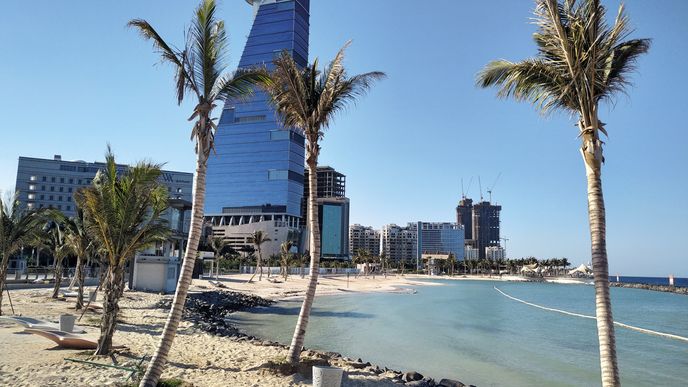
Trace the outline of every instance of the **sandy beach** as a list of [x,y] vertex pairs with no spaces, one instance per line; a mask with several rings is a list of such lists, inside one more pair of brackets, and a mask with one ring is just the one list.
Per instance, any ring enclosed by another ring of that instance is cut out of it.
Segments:
[[[126,346],[111,358],[92,358],[92,351],[82,351],[59,349],[50,341],[38,336],[22,333],[23,327],[0,320],[0,385],[25,386],[110,386],[124,383],[131,372],[117,369],[97,367],[65,360],[71,358],[127,367],[135,367],[142,356],[153,354],[167,314],[165,310],[155,308],[156,303],[172,296],[140,292],[126,291],[121,302],[120,322],[113,340],[115,344]],[[218,337],[196,329],[191,323],[184,321],[180,326],[163,378],[180,378],[195,386],[285,386],[310,385],[310,380],[300,375],[281,376],[264,369],[267,361],[284,359],[287,350],[280,346],[266,346],[230,337]],[[358,292],[409,292],[408,286],[429,284],[414,280],[419,277],[406,278],[399,276],[353,277],[338,276],[319,278],[318,295]],[[255,295],[274,300],[302,297],[308,280],[293,275],[286,281],[268,282],[265,276],[261,282],[246,283],[249,275],[221,276],[225,289]],[[74,313],[72,298],[65,301],[49,299],[50,289],[13,290],[11,294],[16,314],[57,322],[59,314]],[[373,366],[357,367],[342,358],[333,364],[346,370],[345,386],[396,385],[391,380],[393,373],[376,371]],[[99,331],[99,316],[89,311],[77,324],[86,330],[86,337],[97,339]],[[205,280],[193,280],[192,293],[218,289]],[[8,316],[11,312],[9,305],[4,305],[3,310]]]

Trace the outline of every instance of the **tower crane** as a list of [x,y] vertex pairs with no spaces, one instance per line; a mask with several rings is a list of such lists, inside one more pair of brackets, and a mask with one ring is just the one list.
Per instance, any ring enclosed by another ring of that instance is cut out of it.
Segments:
[[501,176],[501,172],[499,172],[499,173],[491,187],[487,190],[487,192],[489,195],[489,201],[492,202],[492,195],[491,197],[494,188],[498,181]]

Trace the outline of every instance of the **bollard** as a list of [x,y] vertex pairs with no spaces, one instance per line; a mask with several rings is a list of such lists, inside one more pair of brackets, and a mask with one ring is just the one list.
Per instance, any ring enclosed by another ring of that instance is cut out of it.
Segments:
[[313,366],[312,370],[313,374],[313,387],[340,387],[342,379],[343,373],[343,369],[335,367],[323,366]]
[[73,330],[76,317],[74,315],[68,314],[62,314],[64,315],[60,315],[59,322],[60,330],[66,332],[71,333]]

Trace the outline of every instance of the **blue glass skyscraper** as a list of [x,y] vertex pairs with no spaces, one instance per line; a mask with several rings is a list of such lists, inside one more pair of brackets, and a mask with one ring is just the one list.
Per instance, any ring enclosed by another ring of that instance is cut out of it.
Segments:
[[[261,212],[282,213],[295,217],[301,217],[300,209],[304,180],[304,137],[296,131],[282,127],[265,93],[257,89],[254,95],[249,101],[226,101],[221,115],[215,139],[215,153],[211,153],[208,164],[205,211],[206,215],[232,214]],[[247,0],[254,8],[254,21],[239,64],[240,69],[261,65],[271,69],[273,59],[283,51],[288,51],[299,65],[306,66],[308,58],[309,18],[309,0]]]

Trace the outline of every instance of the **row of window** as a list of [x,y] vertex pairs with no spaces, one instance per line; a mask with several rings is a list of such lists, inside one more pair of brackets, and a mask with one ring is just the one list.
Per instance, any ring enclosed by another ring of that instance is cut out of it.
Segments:
[[[39,199],[37,200],[46,200],[46,195],[40,194],[42,195],[38,195],[31,193],[33,194],[28,194],[28,200],[36,200],[37,196]],[[57,196],[57,201],[63,201],[63,198],[67,198],[65,199],[68,203],[69,202],[73,201],[71,196],[66,196],[64,197],[60,195],[61,196]],[[48,200],[52,201],[56,200],[54,195],[49,195]]]
[[[56,208],[59,210],[63,210],[63,206],[58,204],[55,208],[52,204],[45,206],[43,204],[39,204],[38,207],[40,209],[47,208],[51,209]],[[27,203],[27,208],[31,210],[36,208],[36,205],[33,203]],[[72,206],[70,205],[66,205],[64,209],[66,211],[70,211],[72,210]]]
[[[59,183],[64,184],[75,184],[75,179],[73,178],[69,178],[67,179],[63,177],[59,178],[53,177],[51,177],[49,182],[56,183],[59,181]],[[90,184],[91,180],[89,179],[76,179],[78,185],[89,184]],[[38,177],[34,175],[35,176],[30,176],[29,181],[34,182],[38,181]],[[41,180],[42,182],[46,182],[48,181],[48,177],[42,175]]]
[[[37,190],[37,186],[32,184],[30,185],[29,186],[29,191],[35,191]],[[58,188],[58,192],[65,192],[65,187],[59,186],[61,187],[56,187]],[[73,192],[73,188],[71,187],[67,187],[67,193],[71,193]],[[50,192],[55,192],[55,186],[50,186],[49,189]],[[42,185],[40,191],[47,191],[45,185]]]

